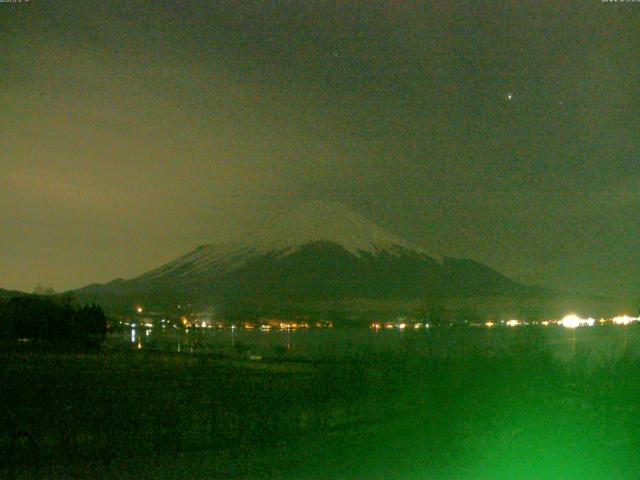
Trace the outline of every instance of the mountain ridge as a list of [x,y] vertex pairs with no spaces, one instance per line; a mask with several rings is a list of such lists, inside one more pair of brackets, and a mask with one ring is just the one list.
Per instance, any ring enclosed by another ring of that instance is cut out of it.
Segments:
[[310,202],[281,213],[249,234],[236,240],[217,244],[201,245],[188,253],[129,280],[118,279],[104,284],[92,284],[76,291],[80,295],[135,296],[164,295],[170,297],[208,299],[223,303],[256,300],[272,303],[282,301],[299,302],[361,298],[412,298],[428,296],[509,295],[525,291],[525,287],[483,264],[469,260],[436,256],[388,231],[354,211],[335,203]]

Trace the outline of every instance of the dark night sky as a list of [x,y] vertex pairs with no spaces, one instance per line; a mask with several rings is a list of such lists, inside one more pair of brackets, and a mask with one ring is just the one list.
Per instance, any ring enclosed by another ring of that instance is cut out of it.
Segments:
[[200,244],[224,239],[270,209],[312,198],[342,202],[435,253],[472,257],[524,282],[603,293],[636,293],[640,285],[640,3],[603,3],[599,1],[457,2],[343,1],[218,2],[136,1],[31,1],[27,3],[0,3],[0,287],[30,290],[38,283],[62,289],[139,274]]

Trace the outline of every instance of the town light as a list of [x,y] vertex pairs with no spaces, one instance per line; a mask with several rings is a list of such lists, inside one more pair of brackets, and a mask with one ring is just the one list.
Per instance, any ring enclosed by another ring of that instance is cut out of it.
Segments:
[[592,318],[583,319],[574,314],[569,314],[562,318],[559,323],[564,327],[573,329],[578,327],[587,326],[592,326],[595,324],[595,320]]
[[617,316],[612,319],[612,322],[616,325],[628,325],[631,323],[640,320],[637,318],[631,317],[627,315],[620,315],[622,316]]

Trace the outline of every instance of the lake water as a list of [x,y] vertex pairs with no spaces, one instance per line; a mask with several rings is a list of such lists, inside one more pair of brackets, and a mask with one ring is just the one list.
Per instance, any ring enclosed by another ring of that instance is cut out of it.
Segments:
[[273,329],[269,331],[236,329],[192,329],[187,331],[170,328],[133,329],[109,335],[106,343],[109,348],[122,349],[167,351],[165,352],[251,355],[265,357],[290,357],[314,359],[323,358],[342,358],[369,353],[416,354],[440,358],[463,357],[473,355],[498,355],[509,352],[526,352],[545,346],[558,358],[568,360],[576,356],[593,361],[606,361],[617,358],[625,354],[636,356],[640,353],[640,326],[618,326],[608,325],[570,329],[556,326],[542,327],[496,327],[492,328],[472,327],[440,327],[416,330],[384,330],[376,331],[366,328],[345,328],[285,330]]

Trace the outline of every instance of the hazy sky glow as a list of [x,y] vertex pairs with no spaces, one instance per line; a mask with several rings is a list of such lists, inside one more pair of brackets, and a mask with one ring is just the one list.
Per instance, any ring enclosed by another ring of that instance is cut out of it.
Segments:
[[34,0],[22,4],[0,3],[0,245],[0,287],[30,290],[39,283],[63,289],[142,273],[198,245],[223,239],[270,210],[311,198],[342,202],[435,253],[470,257],[486,263],[519,280],[547,286],[621,293],[638,292],[640,279],[640,3],[562,2],[293,2],[116,1],[48,2]]

